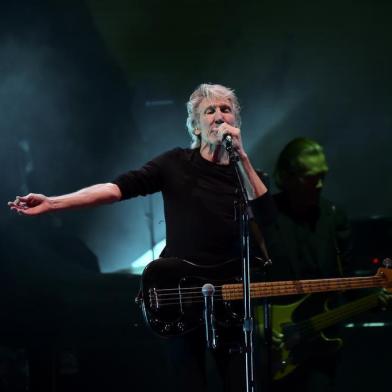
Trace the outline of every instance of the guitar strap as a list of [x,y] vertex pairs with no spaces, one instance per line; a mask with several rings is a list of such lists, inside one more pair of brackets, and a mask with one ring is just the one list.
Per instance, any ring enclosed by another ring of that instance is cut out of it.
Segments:
[[253,219],[250,220],[250,225],[251,231],[256,242],[261,252],[261,256],[263,259],[264,263],[269,263],[271,262],[266,245],[266,243],[264,237],[260,228],[256,221]]
[[[250,229],[253,235],[253,237],[259,248],[261,253],[261,256],[265,265],[270,265],[271,262],[264,237],[260,227],[255,220],[253,214],[250,209],[250,215],[249,213],[250,218],[249,223]],[[269,188],[270,182],[269,175],[265,172],[257,168],[256,172],[265,185]]]

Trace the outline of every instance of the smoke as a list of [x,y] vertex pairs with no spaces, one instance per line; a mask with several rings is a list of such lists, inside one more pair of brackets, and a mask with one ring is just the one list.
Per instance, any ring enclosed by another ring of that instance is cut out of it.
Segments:
[[[32,185],[38,185],[46,189],[52,181],[53,177],[61,174],[61,165],[57,165],[53,158],[66,155],[66,150],[72,148],[72,142],[67,140],[68,118],[66,109],[67,105],[68,77],[63,75],[55,64],[56,55],[50,47],[23,40],[22,37],[8,36],[0,41],[0,116],[1,120],[0,137],[0,153],[2,166],[6,178],[3,182],[6,186],[1,192],[18,192],[30,190]],[[41,169],[40,177],[35,177],[34,182],[39,180],[39,184],[31,184],[37,167]],[[45,166],[49,169],[49,161],[51,166],[50,170],[45,170]]]

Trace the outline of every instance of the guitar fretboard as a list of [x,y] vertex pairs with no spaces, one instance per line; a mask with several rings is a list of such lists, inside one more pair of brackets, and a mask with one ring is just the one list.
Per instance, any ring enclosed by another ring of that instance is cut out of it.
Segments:
[[311,317],[307,322],[311,324],[313,330],[317,332],[321,331],[328,327],[329,327],[349,318],[378,306],[380,302],[379,299],[378,293],[375,293],[368,296],[359,299],[350,303],[341,306],[335,309],[329,310],[321,314]]
[[[320,292],[347,290],[363,288],[381,287],[385,286],[385,276],[381,274],[376,276],[368,277],[342,278],[324,279],[307,280],[270,282],[252,283],[250,289],[252,298],[257,298],[278,296],[304,294]],[[222,294],[223,300],[238,300],[243,298],[243,284],[227,284],[222,286]]]

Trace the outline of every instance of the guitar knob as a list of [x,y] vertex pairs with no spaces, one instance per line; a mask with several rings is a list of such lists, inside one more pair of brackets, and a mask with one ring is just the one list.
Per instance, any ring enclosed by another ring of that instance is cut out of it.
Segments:
[[184,327],[185,327],[183,322],[178,322],[177,325],[178,330],[180,331],[184,331]]
[[390,258],[385,258],[383,261],[383,266],[386,268],[392,268],[392,259]]
[[165,323],[164,326],[164,330],[165,332],[169,332],[171,329],[171,324],[169,323]]

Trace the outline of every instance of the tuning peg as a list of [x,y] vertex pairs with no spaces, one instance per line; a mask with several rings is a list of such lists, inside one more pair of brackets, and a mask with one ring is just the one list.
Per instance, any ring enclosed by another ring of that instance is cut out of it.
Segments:
[[386,268],[392,268],[392,259],[390,258],[385,258],[383,261],[383,266]]

